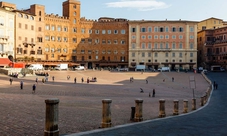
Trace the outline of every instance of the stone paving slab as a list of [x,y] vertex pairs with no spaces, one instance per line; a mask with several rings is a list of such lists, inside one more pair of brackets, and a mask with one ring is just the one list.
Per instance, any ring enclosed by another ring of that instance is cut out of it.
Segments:
[[[98,71],[48,71],[50,76],[55,76],[55,80],[53,83],[50,77],[48,82],[43,84],[40,76],[37,86],[36,94],[31,94],[32,90],[32,85],[35,84],[35,80],[36,76],[14,79],[13,84],[9,86],[9,77],[0,74],[0,126],[0,133],[3,135],[13,135],[22,136],[27,135],[38,136],[43,135],[45,114],[45,99],[52,98],[59,98],[59,127],[61,135],[82,132],[100,128],[102,109],[101,99],[112,99],[112,103],[111,107],[112,113],[112,122],[114,126],[131,123],[129,120],[131,112],[131,107],[135,105],[135,99],[140,98],[144,100],[143,107],[143,114],[144,120],[150,120],[158,117],[159,103],[158,104],[159,99],[166,99],[166,110],[167,116],[172,116],[173,108],[173,100],[178,98],[180,106],[179,110],[181,113],[183,106],[183,99],[189,99],[189,109],[191,108],[190,101],[192,97],[192,91],[189,86],[189,76],[195,76],[196,84],[195,96],[199,99],[203,95],[209,85],[207,83],[200,74],[188,73],[166,72],[145,72],[142,74],[139,72],[120,72]],[[79,81],[82,77],[86,80],[88,78],[97,77],[98,82],[86,84]],[[156,89],[156,97],[154,98],[148,97],[149,92],[153,91],[153,88]],[[19,82],[24,81],[24,89],[20,91]],[[129,79],[130,77],[134,77],[134,82],[130,84]],[[76,84],[72,83],[75,76],[78,79]],[[175,82],[170,81],[173,76],[175,78]],[[140,93],[140,88],[143,88],[144,93]],[[67,80],[67,75],[70,75],[70,80]],[[144,81],[148,79],[148,84]],[[200,105],[198,100],[196,105]],[[162,82],[164,78],[166,82]]]

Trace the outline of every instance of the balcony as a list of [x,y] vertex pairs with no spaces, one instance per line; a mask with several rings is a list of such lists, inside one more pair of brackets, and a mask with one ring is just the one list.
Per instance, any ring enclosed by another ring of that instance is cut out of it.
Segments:
[[156,48],[151,50],[154,52],[169,52],[173,49],[167,48]]

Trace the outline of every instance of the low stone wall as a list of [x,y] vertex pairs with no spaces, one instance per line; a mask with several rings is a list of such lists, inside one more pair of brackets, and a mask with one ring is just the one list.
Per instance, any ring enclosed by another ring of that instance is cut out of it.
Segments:
[[11,75],[16,74],[21,75],[25,72],[27,74],[32,74],[33,76],[34,72],[34,71],[29,69],[21,68],[1,68],[0,71],[0,73],[7,75]]

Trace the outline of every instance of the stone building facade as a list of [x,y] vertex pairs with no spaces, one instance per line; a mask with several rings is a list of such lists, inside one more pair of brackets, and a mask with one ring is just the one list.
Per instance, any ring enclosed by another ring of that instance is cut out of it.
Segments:
[[9,59],[13,60],[14,54],[14,24],[15,18],[14,20],[15,13],[14,13],[11,11],[15,9],[15,5],[13,4],[8,3],[0,2],[0,58],[11,58]]
[[134,67],[137,65],[146,65],[147,69],[152,68],[157,69],[164,66],[172,68],[170,70],[183,69],[191,70],[197,67],[197,26],[197,22],[189,21],[181,21],[183,20],[175,21],[170,21],[166,20],[160,21],[149,21],[142,20],[138,21],[129,21],[129,67]]
[[226,69],[227,67],[226,62],[227,64],[227,27],[220,27],[222,28],[212,29],[208,29],[198,32],[198,62],[199,66],[206,67],[204,68],[210,69],[212,65],[219,65]]

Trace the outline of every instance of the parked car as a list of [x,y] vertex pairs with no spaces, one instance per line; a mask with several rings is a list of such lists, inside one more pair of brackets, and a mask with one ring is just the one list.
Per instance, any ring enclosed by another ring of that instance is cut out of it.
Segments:
[[83,66],[79,66],[74,69],[76,70],[85,70],[85,67]]

